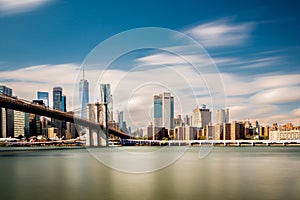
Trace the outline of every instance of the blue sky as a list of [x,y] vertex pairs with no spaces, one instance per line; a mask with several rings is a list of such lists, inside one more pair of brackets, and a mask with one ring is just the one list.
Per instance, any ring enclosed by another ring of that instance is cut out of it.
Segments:
[[[21,2],[12,0],[0,0],[0,82],[13,88],[15,95],[29,99],[34,98],[36,90],[44,90],[51,91],[53,85],[62,85],[65,89],[66,96],[72,96],[72,89],[80,65],[93,48],[108,38],[123,31],[141,27],[162,27],[182,32],[193,38],[203,46],[217,65],[224,80],[228,106],[232,111],[232,119],[269,119],[266,123],[277,121],[283,123],[289,120],[299,124],[300,111],[299,106],[300,70],[300,22],[299,3],[295,1],[278,1],[274,0],[266,1],[174,1],[100,1],[56,0],[25,0]],[[125,66],[129,59],[149,65],[154,62],[159,63],[157,59],[161,59],[172,65],[172,59],[161,52],[152,52],[147,55],[139,53],[140,59],[136,55],[125,59],[119,59],[119,66]],[[56,76],[57,73],[65,76]],[[192,111],[186,111],[188,115]]]

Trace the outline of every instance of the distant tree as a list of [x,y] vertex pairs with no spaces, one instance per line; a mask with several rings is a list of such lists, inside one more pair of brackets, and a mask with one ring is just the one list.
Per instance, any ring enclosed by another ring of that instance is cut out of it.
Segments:
[[196,139],[201,140],[206,140],[206,136],[200,136]]
[[20,140],[24,138],[24,136],[20,134],[18,137],[15,137]]

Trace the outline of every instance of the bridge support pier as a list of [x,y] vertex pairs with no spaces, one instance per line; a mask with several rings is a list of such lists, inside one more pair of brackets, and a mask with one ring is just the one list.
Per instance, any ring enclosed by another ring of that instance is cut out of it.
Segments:
[[106,137],[104,131],[101,129],[93,129],[89,128],[86,134],[86,146],[89,147],[105,147],[106,145]]

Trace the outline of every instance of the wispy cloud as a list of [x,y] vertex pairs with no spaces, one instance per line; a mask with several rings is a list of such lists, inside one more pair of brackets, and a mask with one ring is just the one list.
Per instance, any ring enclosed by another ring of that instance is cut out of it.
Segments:
[[0,0],[0,16],[3,15],[11,15],[20,13],[29,12],[34,10],[54,0]]
[[218,20],[202,24],[185,30],[185,33],[189,35],[197,40],[205,47],[222,47],[235,46],[240,45],[245,43],[247,39],[251,36],[251,33],[255,25],[256,24],[252,22],[238,23],[233,22],[230,18],[226,18]]
[[[192,70],[185,65],[180,66],[157,68],[143,68],[144,70],[127,71],[119,70],[107,70],[104,74],[98,70],[86,70],[86,77],[90,83],[91,102],[96,101],[99,97],[99,83],[110,83],[112,87],[115,109],[124,110],[125,118],[130,126],[137,127],[145,127],[151,121],[152,95],[166,91],[170,91],[176,96],[175,112],[179,114],[191,114],[192,110],[199,104],[211,105],[211,97],[204,80],[200,79],[198,75]],[[287,121],[293,121],[299,114],[299,109],[289,110],[282,111],[280,103],[297,102],[300,100],[298,93],[300,82],[300,75],[286,74],[264,74],[251,76],[225,73],[219,74],[211,74],[207,77],[213,80],[215,77],[220,75],[223,79],[225,89],[227,97],[227,105],[230,109],[231,120],[239,120],[248,119],[270,124],[274,122],[283,123]],[[77,64],[70,63],[58,65],[45,65],[33,66],[11,71],[0,72],[1,83],[13,88],[15,95],[30,100],[36,98],[36,90],[49,91],[51,96],[53,86],[59,85],[63,86],[64,92],[67,96],[69,109],[73,109],[72,106],[78,95],[78,78],[80,78],[79,67]],[[103,75],[99,81],[100,74]]]
[[[49,91],[50,95],[53,87],[58,85],[63,86],[64,92],[68,97],[72,97],[75,79],[78,73],[79,65],[71,63],[66,64],[52,65],[42,65],[25,67],[20,69],[8,71],[4,71],[0,72],[0,83],[12,88],[14,95],[24,98],[28,100],[36,99],[36,91]],[[71,98],[67,98],[68,102],[68,106],[72,105]]]

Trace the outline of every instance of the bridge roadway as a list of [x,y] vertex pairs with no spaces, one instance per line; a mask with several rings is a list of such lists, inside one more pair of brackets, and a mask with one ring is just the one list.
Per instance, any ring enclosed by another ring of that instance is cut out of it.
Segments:
[[[74,123],[81,126],[87,127],[91,129],[96,129],[96,130],[100,128],[103,129],[103,125],[84,119],[77,117],[70,113],[65,112],[49,108],[45,106],[40,105],[21,99],[15,97],[11,97],[6,95],[0,94],[0,107],[9,109],[16,110],[39,115],[57,119],[69,122]],[[109,133],[116,136],[120,137],[122,139],[127,139],[132,138],[131,136],[127,134],[113,128],[109,127]]]

